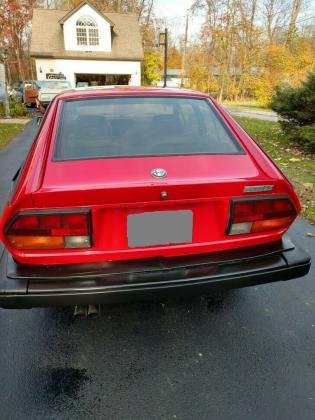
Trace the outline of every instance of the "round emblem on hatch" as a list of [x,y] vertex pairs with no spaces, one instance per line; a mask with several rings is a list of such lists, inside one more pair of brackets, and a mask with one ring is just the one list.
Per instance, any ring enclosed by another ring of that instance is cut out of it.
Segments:
[[167,171],[165,169],[161,168],[156,168],[152,170],[151,173],[152,176],[158,178],[163,178],[167,176]]

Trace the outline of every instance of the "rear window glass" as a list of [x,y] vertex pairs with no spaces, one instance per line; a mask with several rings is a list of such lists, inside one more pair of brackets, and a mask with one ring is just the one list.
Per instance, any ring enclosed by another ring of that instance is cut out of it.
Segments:
[[38,84],[41,89],[67,89],[71,88],[71,84],[69,81],[59,80],[43,80],[45,81],[41,81],[37,82]]
[[58,160],[69,160],[108,157],[126,157],[172,155],[215,154],[238,154],[243,152],[236,140],[221,120],[207,100],[190,98],[160,97],[118,97],[94,99],[65,101],[62,107],[54,158]]

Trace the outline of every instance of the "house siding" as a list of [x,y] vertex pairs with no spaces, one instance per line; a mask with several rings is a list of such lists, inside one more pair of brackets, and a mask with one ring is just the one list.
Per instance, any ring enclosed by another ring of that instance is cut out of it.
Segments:
[[82,74],[86,73],[91,74],[127,74],[131,75],[130,83],[129,84],[133,86],[140,86],[141,82],[141,66],[139,61],[122,61],[82,60],[47,59],[36,59],[36,71],[38,80],[42,80],[46,79],[46,73],[57,73],[62,72],[66,78],[66,79],[70,81],[73,87],[75,87],[75,74]]

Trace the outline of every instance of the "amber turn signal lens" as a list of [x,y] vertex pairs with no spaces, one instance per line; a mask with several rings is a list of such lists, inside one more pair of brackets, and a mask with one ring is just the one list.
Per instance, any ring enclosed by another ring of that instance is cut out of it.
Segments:
[[285,217],[283,218],[275,219],[259,221],[253,223],[251,228],[251,232],[253,233],[258,232],[263,232],[263,231],[279,229],[285,228],[291,223],[292,219],[291,217]]
[[51,237],[47,236],[24,236],[8,235],[7,237],[10,243],[14,248],[21,249],[57,249],[64,248],[64,237],[60,236]]

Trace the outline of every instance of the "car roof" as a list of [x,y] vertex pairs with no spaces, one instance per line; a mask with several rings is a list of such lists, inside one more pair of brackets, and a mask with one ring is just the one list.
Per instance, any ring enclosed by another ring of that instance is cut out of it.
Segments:
[[80,88],[68,90],[58,95],[58,98],[64,100],[81,98],[79,99],[94,97],[115,96],[164,96],[175,96],[209,98],[209,95],[204,93],[187,89],[178,88],[146,87],[117,86],[105,86],[101,87],[92,87]]

